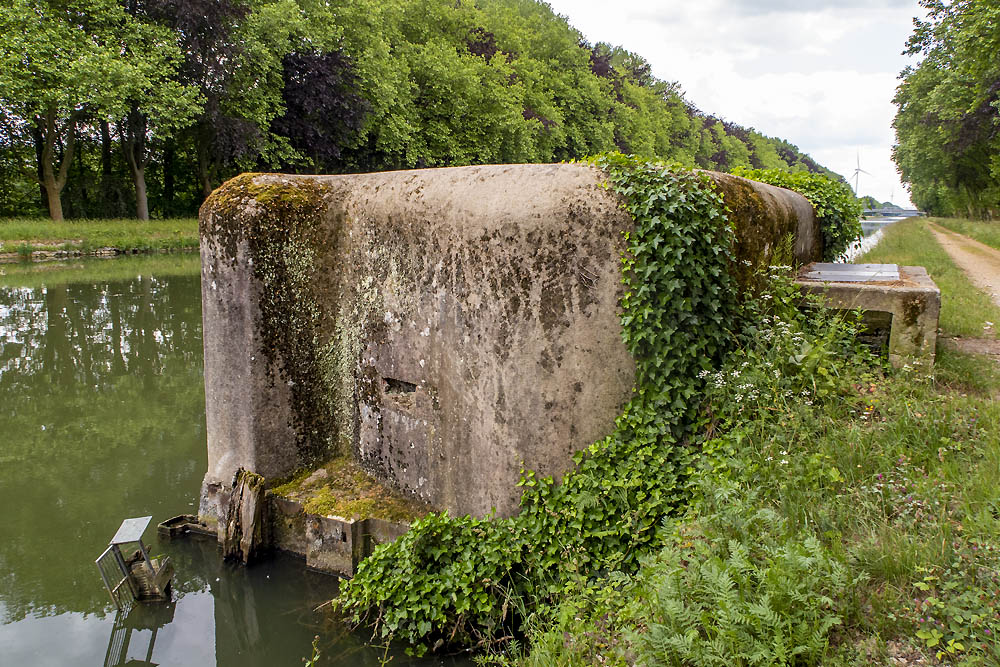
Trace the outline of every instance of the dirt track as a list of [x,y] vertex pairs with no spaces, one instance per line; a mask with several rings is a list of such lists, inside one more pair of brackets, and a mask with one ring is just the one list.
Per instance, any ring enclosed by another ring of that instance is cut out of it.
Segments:
[[[987,293],[996,304],[1000,307],[1000,251],[999,251],[966,236],[952,232],[932,223],[928,222],[928,226],[937,241],[975,286]],[[938,339],[943,343],[964,352],[983,355],[1000,362],[1000,340],[992,338],[954,338]]]
[[990,247],[966,236],[952,232],[932,223],[928,222],[928,226],[940,244],[956,263],[966,274],[974,285],[988,294],[995,303],[1000,307],[1000,251]]

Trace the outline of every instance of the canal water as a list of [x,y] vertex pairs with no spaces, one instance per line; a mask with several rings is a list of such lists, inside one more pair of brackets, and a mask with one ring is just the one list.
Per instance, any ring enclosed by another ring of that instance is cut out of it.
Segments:
[[312,654],[312,637],[320,635],[320,665],[412,665],[470,665],[465,659],[412,660],[398,647],[370,647],[367,634],[349,632],[322,607],[337,591],[337,579],[307,571],[301,561],[286,556],[248,569],[222,563],[212,541],[160,541],[151,526],[146,536],[153,555],[169,555],[176,564],[173,603],[141,607],[127,616],[117,614],[93,564],[125,517],[153,515],[153,523],[194,510],[206,463],[199,259],[195,254],[0,266],[0,665],[173,665],[242,667],[299,665]]
[[849,246],[837,261],[848,262],[852,262],[856,259],[876,246],[879,242],[885,229],[904,218],[872,218],[870,219],[861,221],[862,233],[862,237]]

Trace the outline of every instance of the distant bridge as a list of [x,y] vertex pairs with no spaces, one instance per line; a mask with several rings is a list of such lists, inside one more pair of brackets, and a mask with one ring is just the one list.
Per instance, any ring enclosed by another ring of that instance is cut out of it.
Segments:
[[904,209],[893,207],[884,207],[875,209],[865,209],[862,214],[865,218],[872,217],[905,217],[926,216],[926,213],[915,209]]

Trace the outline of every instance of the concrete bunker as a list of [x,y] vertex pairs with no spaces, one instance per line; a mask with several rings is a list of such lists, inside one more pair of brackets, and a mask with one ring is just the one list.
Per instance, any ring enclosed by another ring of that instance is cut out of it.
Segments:
[[[382,484],[453,515],[516,514],[521,467],[558,477],[572,465],[572,454],[609,433],[633,389],[635,366],[620,336],[621,258],[632,222],[598,168],[583,164],[466,167],[340,176],[242,175],[217,190],[201,209],[203,307],[209,467],[202,493],[201,515],[209,520],[223,515],[233,473],[241,467],[273,480],[333,456],[349,456]],[[710,173],[727,203],[736,234],[734,273],[747,275],[756,266],[771,264],[783,242],[791,236],[795,261],[805,264],[821,258],[820,233],[811,205],[798,193],[728,175]]]

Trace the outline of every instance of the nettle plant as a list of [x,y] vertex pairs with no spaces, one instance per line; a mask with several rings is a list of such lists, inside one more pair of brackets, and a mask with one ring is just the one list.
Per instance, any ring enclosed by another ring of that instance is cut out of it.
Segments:
[[778,169],[752,169],[738,166],[732,173],[738,176],[799,192],[812,204],[821,229],[823,244],[823,261],[836,261],[852,242],[860,238],[862,234],[860,217],[864,208],[847,183],[836,181],[822,175],[808,172],[791,172]]
[[414,523],[403,537],[378,549],[344,587],[338,603],[356,623],[371,622],[377,635],[409,641],[418,653],[448,645],[483,646],[517,635],[528,616],[559,599],[561,594],[614,572],[635,572],[640,556],[661,541],[664,517],[688,499],[687,478],[693,470],[697,450],[684,442],[698,419],[704,381],[698,375],[716,365],[731,339],[726,326],[735,311],[735,292],[729,272],[733,234],[722,198],[707,175],[612,153],[590,161],[607,174],[606,186],[617,194],[634,221],[622,267],[625,290],[621,301],[623,338],[636,363],[635,389],[612,434],[574,455],[575,466],[560,482],[523,470],[521,512],[511,519],[480,519],[432,514]]

